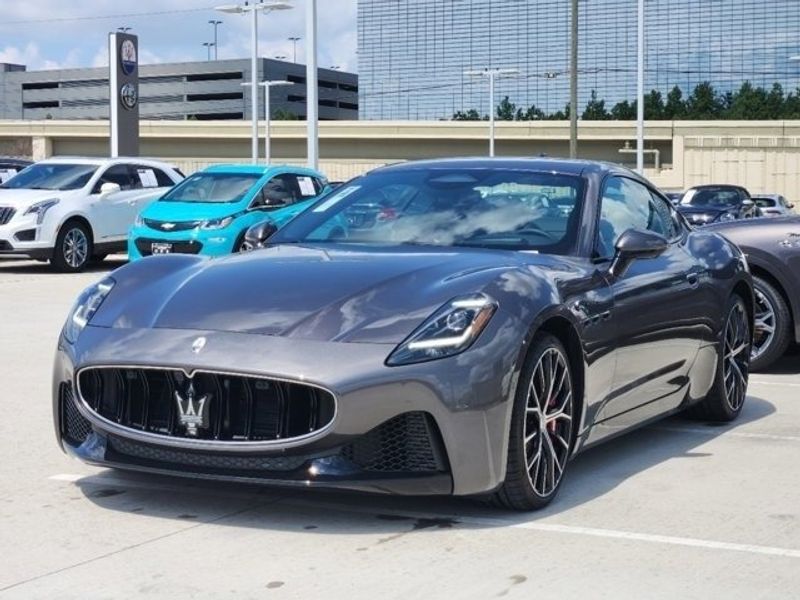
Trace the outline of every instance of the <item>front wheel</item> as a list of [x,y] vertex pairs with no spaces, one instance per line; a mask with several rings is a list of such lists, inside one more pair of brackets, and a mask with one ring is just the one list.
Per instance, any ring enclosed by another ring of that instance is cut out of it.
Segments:
[[573,379],[566,350],[559,340],[547,333],[537,338],[529,352],[517,389],[511,423],[506,475],[505,480],[495,495],[497,502],[505,507],[517,510],[533,510],[543,508],[555,497],[562,481],[572,449],[575,399],[573,392]]
[[57,236],[51,260],[51,264],[57,271],[70,273],[82,271],[87,265],[92,255],[92,244],[91,235],[87,227],[79,221],[71,221],[63,225]]
[[764,370],[785,353],[790,342],[791,334],[791,314],[785,300],[778,290],[769,282],[755,275],[753,279],[755,302],[754,337],[751,358],[751,370],[755,371]]
[[692,416],[706,420],[725,422],[734,420],[740,413],[744,404],[748,387],[752,340],[752,335],[749,316],[743,299],[736,294],[729,300],[723,334],[718,346],[718,358],[714,383],[707,397],[690,409]]

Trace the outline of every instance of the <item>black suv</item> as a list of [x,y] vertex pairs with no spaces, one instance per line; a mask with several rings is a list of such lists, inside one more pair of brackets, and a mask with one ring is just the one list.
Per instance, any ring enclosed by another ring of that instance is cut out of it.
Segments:
[[746,189],[742,187],[733,185],[704,185],[691,188],[685,192],[677,206],[678,211],[693,225],[700,226],[712,223],[717,223],[749,218],[760,216],[759,210]]

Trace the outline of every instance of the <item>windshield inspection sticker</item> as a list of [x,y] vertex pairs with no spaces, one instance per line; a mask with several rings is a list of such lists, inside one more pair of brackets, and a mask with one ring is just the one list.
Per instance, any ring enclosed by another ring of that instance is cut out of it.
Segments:
[[336,204],[361,188],[361,186],[351,186],[335,194],[330,198],[312,210],[314,212],[325,212]]
[[138,169],[138,175],[143,187],[148,188],[158,187],[157,179],[153,170],[151,169]]
[[312,197],[317,195],[312,179],[309,177],[298,177],[298,182],[301,194],[305,197]]

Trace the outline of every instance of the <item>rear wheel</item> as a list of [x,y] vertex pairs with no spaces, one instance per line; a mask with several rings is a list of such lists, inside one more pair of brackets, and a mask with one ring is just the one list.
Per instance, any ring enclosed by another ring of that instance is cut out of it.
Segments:
[[92,255],[92,241],[88,227],[79,221],[69,221],[62,226],[57,236],[51,260],[51,265],[60,272],[78,272],[84,270]]
[[745,401],[748,385],[752,340],[750,321],[744,301],[738,295],[734,295],[729,301],[725,326],[722,338],[719,345],[719,353],[714,384],[705,399],[691,408],[691,414],[696,417],[714,421],[733,421],[740,413]]
[[791,316],[785,300],[778,290],[768,281],[755,275],[753,279],[755,302],[755,311],[753,344],[751,358],[751,370],[756,371],[765,369],[784,354],[790,342],[791,332]]
[[495,495],[496,501],[503,506],[517,510],[534,510],[546,506],[555,496],[560,486],[572,450],[574,405],[573,382],[566,351],[560,341],[548,333],[538,338],[531,348],[519,381],[512,416],[505,481]]

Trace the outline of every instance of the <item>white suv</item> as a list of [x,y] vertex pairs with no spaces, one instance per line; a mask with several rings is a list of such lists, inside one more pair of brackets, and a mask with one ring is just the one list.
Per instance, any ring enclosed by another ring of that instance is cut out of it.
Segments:
[[137,158],[102,159],[82,158],[52,158],[33,164],[0,186],[0,255],[17,254],[40,260],[49,260],[57,270],[68,272],[80,271],[92,260],[102,260],[107,254],[125,250],[128,228],[134,223],[136,216],[147,204],[184,178],[179,170],[165,163]]

